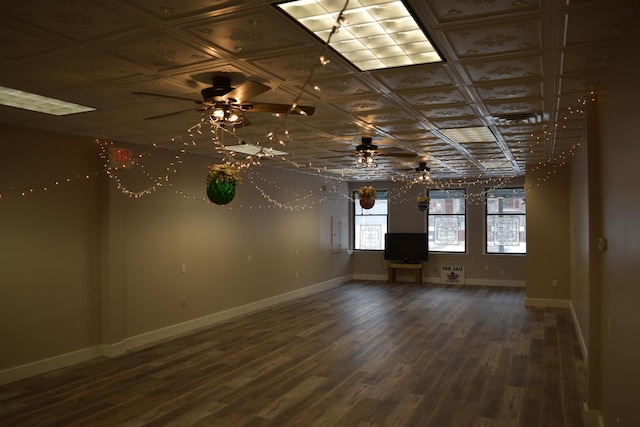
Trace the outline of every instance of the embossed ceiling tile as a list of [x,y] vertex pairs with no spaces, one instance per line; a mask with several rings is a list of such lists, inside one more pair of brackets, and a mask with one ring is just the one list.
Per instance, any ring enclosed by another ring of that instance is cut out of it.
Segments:
[[455,29],[444,33],[457,55],[460,59],[481,55],[515,53],[535,49],[540,49],[542,45],[542,36],[541,32],[542,24],[540,18],[499,24],[494,23],[489,26],[483,27]]
[[464,98],[458,89],[454,88],[453,89],[429,91],[427,92],[416,92],[415,90],[409,91],[408,90],[403,93],[395,93],[409,103],[415,106],[429,106],[443,104],[451,104],[464,102]]
[[8,67],[2,70],[2,77],[0,85],[20,90],[27,90],[33,93],[48,96],[56,96],[58,93],[64,100],[64,93],[71,88],[81,86],[85,83],[67,75],[51,70],[47,70],[46,77],[43,75],[41,63],[25,66],[17,67]]
[[417,131],[422,132],[424,129],[417,120],[406,120],[405,120],[377,126],[378,129],[386,133],[391,133],[395,134],[400,133],[416,132]]
[[517,125],[513,125],[499,126],[500,131],[504,135],[525,134],[530,135],[533,131],[542,129],[542,124],[530,125],[523,125],[519,124]]
[[372,76],[394,91],[406,89],[428,89],[438,87],[454,86],[454,83],[442,64],[428,64],[381,71],[371,72]]
[[338,100],[333,102],[334,105],[347,112],[352,113],[356,113],[380,110],[395,108],[394,107],[385,96],[379,95],[370,95],[372,96],[360,97],[356,97],[346,100]]
[[541,78],[543,75],[543,60],[541,56],[528,56],[526,57],[516,57],[512,59],[505,59],[496,61],[468,62],[462,64],[467,73],[474,82],[482,82],[531,77]]
[[421,145],[426,144],[428,140],[433,139],[438,140],[430,131],[422,129],[414,129],[416,130],[400,131],[396,132],[394,136],[402,143],[418,143]]
[[[327,65],[318,67],[320,51],[315,45],[306,45],[302,51],[281,54],[277,52],[268,57],[263,57],[258,59],[248,60],[250,64],[284,81],[299,81],[304,82],[313,74],[314,79],[325,76],[346,74],[348,70],[338,65],[340,61],[331,60]],[[331,59],[335,57],[331,54],[325,55]]]
[[561,76],[562,92],[563,94],[570,93],[580,93],[585,96],[597,89],[604,76],[599,73],[578,73],[574,74],[570,74]]
[[364,114],[355,114],[356,117],[367,124],[376,126],[381,127],[386,124],[395,124],[399,122],[403,122],[405,116],[403,111],[397,110],[385,110],[387,111],[372,113]]
[[458,105],[453,105],[442,108],[434,108],[418,107],[417,110],[421,111],[424,115],[430,119],[439,118],[449,118],[465,116],[469,116],[475,113],[468,105],[464,105],[456,104]]
[[333,98],[344,96],[363,95],[374,94],[373,90],[360,79],[355,74],[325,78],[314,78],[311,85],[317,85],[319,89],[319,95],[322,100],[329,100]]
[[151,14],[157,18],[168,21],[173,19],[182,18],[209,11],[219,13],[222,9],[243,4],[238,0],[185,0],[165,2],[159,2],[155,0],[127,0],[127,2]]
[[571,49],[563,52],[563,73],[571,73],[588,71],[597,69],[606,70],[606,69],[616,55],[617,49],[615,45],[607,45],[599,48],[591,47],[588,49]]
[[177,67],[192,65],[216,58],[210,54],[195,48],[173,37],[169,34],[165,32],[159,32],[154,34],[150,34],[135,39],[118,41],[118,45],[105,48],[106,51],[120,58],[157,70],[164,70]]
[[349,126],[349,125],[337,122],[337,127],[332,127],[330,126],[324,130],[329,131],[337,137],[350,140],[355,137],[360,136],[366,132],[361,128],[356,126]]
[[289,48],[299,47],[304,33],[293,30],[288,26],[282,26],[281,16],[275,16],[271,13],[256,13],[252,14],[231,14],[214,17],[203,22],[196,22],[183,30],[204,41],[213,47],[240,57],[258,52],[265,52]]
[[455,2],[449,1],[441,1],[429,0],[428,5],[439,22],[451,22],[474,18],[487,17],[494,17],[507,14],[525,12],[538,9],[540,8],[540,0],[521,0],[517,1],[509,0],[459,0]]
[[572,93],[567,91],[562,93],[559,98],[559,106],[561,111],[569,115],[568,118],[573,118],[577,116],[584,117],[584,101],[591,99],[590,94],[582,92]]
[[620,39],[626,32],[633,16],[636,6],[622,7],[613,7],[607,3],[606,7],[579,12],[572,10],[566,15],[567,25],[567,31],[566,42],[567,46],[573,46],[602,41],[610,41]]
[[8,25],[0,25],[0,45],[2,48],[0,56],[17,60],[29,58],[39,54],[46,53],[50,54],[65,47],[64,44],[56,42],[53,40],[38,36]]
[[86,53],[65,57],[61,57],[43,65],[57,71],[82,80],[86,81],[103,83],[122,78],[129,78],[141,75],[143,69],[131,64],[125,64],[109,56],[102,54],[91,54]]
[[489,113],[495,115],[501,115],[523,113],[538,113],[542,112],[544,108],[542,99],[520,99],[520,100],[508,102],[486,102],[485,104]]
[[503,138],[505,142],[508,146],[511,151],[515,152],[519,149],[521,151],[527,149],[528,145],[534,142],[534,139],[529,135],[511,135]]
[[478,118],[474,117],[460,117],[462,118],[448,119],[435,119],[431,120],[434,125],[441,129],[446,129],[464,127],[468,127],[481,126],[483,125]]
[[538,82],[524,83],[515,83],[507,85],[499,84],[501,85],[476,85],[476,90],[483,101],[524,98],[531,97],[542,97],[543,93],[543,81]]
[[35,0],[33,1],[23,1],[3,11],[4,14],[43,31],[58,35],[77,42],[86,42],[112,35],[120,34],[145,27],[142,22],[113,9],[104,4],[93,1],[36,0]]

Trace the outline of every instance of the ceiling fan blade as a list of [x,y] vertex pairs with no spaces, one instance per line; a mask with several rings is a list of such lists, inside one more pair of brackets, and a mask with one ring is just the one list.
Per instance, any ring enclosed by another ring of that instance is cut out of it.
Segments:
[[376,152],[376,155],[382,156],[395,157],[401,157],[412,158],[417,156],[417,154],[416,153],[412,153],[392,152],[388,153],[382,152]]
[[302,106],[298,105],[292,112],[292,114],[296,114],[310,116],[315,112],[315,107],[311,106]]
[[194,102],[198,104],[202,104],[203,102],[204,101],[188,98],[175,96],[160,94],[151,93],[143,92],[131,92],[132,94],[137,95],[143,95],[159,97],[173,99],[189,101]]
[[159,115],[145,118],[144,120],[153,120],[168,117],[175,115],[181,114],[186,112],[201,111],[203,110],[194,110],[193,108],[189,108],[191,109],[182,110],[164,114]]
[[247,81],[247,82],[233,89],[221,97],[225,100],[230,100],[235,103],[242,103],[247,101],[252,98],[270,90],[271,88],[263,84],[253,81]]
[[259,112],[263,112],[279,114],[289,114],[287,113],[305,115],[311,116],[315,111],[315,107],[309,106],[297,106],[295,111],[291,111],[291,105],[287,104],[259,103],[246,103],[241,106],[244,111]]

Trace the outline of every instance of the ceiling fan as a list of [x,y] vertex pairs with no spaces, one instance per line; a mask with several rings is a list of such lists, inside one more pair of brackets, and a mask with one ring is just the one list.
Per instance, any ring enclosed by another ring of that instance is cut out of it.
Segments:
[[[242,124],[247,125],[243,113],[250,112],[263,112],[275,114],[281,114],[312,115],[315,111],[315,107],[295,105],[269,103],[251,102],[250,99],[272,89],[261,83],[249,80],[235,87],[231,87],[231,77],[224,74],[214,74],[212,78],[212,86],[201,89],[202,100],[176,96],[143,92],[132,92],[132,94],[153,96],[194,102],[201,107],[194,109],[201,112],[210,112],[213,119],[220,122],[233,125]],[[191,108],[146,118],[145,120],[150,120],[162,118],[194,110]]]
[[418,173],[418,176],[417,181],[422,182],[430,182],[431,180],[430,169],[426,164],[426,162],[419,162],[419,166],[415,168],[414,167],[414,171]]
[[[356,146],[356,164],[365,166],[366,167],[376,167],[375,156],[404,157],[412,158],[418,155],[415,153],[409,152],[387,151],[378,150],[378,146],[372,143],[372,137],[368,136],[362,136],[360,144]],[[329,150],[338,153],[352,153],[352,151],[340,150]],[[322,159],[329,159],[335,157],[342,157],[345,155],[343,154],[339,156],[320,157]]]
[[394,152],[388,151],[378,150],[378,146],[372,143],[372,137],[368,136],[362,136],[360,144],[356,146],[356,153],[362,156],[366,154],[369,155],[383,156],[396,157],[401,157],[412,158],[417,156],[417,153],[407,152]]

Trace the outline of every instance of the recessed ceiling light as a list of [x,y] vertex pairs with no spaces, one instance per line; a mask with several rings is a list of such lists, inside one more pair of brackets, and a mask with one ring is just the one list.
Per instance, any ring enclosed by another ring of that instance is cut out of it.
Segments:
[[483,127],[469,127],[466,128],[440,129],[441,134],[442,133],[454,142],[461,143],[488,142],[497,142],[496,138],[489,128]]
[[402,1],[376,0],[350,0],[342,15],[338,31],[331,34],[338,20],[344,3],[333,0],[297,0],[279,4],[277,6],[309,31],[326,43],[331,35],[329,46],[334,49],[362,71],[429,63],[442,62],[441,57],[423,30],[413,17]]
[[234,145],[229,145],[224,147],[231,151],[237,152],[253,156],[260,154],[261,155],[267,157],[288,155],[289,153],[282,151],[277,150],[267,147],[258,146],[250,144],[246,144]]
[[95,111],[95,108],[85,106],[39,95],[14,89],[0,86],[0,104],[7,106],[59,116],[91,111]]

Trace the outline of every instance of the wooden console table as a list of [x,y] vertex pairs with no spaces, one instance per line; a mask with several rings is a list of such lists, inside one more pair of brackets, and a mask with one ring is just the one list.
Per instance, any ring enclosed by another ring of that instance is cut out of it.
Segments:
[[422,264],[393,263],[388,263],[388,282],[393,284],[396,280],[396,269],[411,269],[415,270],[415,284],[421,284],[422,272]]

